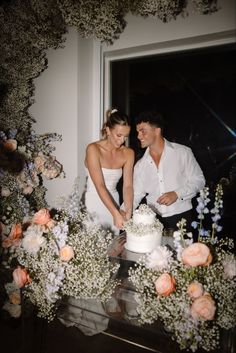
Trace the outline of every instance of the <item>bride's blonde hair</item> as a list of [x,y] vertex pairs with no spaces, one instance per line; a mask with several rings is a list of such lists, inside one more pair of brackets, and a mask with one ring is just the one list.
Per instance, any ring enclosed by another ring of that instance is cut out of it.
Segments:
[[106,120],[104,124],[103,125],[101,132],[103,138],[106,138],[107,136],[106,129],[108,126],[111,130],[112,129],[116,126],[114,125],[130,126],[129,119],[127,115],[123,113],[121,113],[115,108],[111,108],[106,111]]

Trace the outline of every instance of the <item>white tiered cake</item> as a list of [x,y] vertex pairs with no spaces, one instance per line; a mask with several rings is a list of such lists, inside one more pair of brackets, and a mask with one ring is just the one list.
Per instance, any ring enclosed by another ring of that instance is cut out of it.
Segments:
[[161,241],[163,226],[160,221],[156,219],[156,214],[151,210],[152,209],[143,203],[138,209],[133,212],[133,217],[126,223],[124,228],[126,232],[126,241],[125,248],[130,251],[138,253],[145,253],[150,252],[157,246],[161,245]]

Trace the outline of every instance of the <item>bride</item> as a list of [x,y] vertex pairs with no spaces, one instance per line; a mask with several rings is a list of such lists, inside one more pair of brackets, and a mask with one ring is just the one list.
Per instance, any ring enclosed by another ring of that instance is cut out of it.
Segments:
[[[85,165],[88,173],[87,188],[85,195],[85,204],[87,211],[91,214],[94,223],[111,230],[116,234],[123,228],[124,222],[130,218],[132,213],[133,197],[133,187],[132,182],[134,158],[134,151],[124,145],[125,141],[128,136],[130,131],[130,127],[127,116],[119,112],[115,109],[107,110],[106,119],[102,131],[103,139],[92,143],[88,145],[86,150]],[[105,313],[101,302],[94,300],[75,299],[71,297],[68,300],[68,306],[60,316],[59,319],[65,326],[76,326],[86,335],[93,335],[104,331],[108,326],[109,319]],[[119,195],[116,187],[119,180],[123,175],[123,191],[124,211],[119,209]],[[120,236],[115,239],[114,247],[109,251],[109,255],[120,252],[126,240]],[[110,305],[110,311],[116,310],[117,303],[115,298],[111,298]]]
[[[124,143],[130,132],[130,127],[127,115],[121,113],[115,109],[111,109],[106,112],[106,119],[102,131],[102,139],[88,145],[86,150],[85,165],[88,172],[87,189],[85,195],[85,205],[88,211],[93,217],[94,222],[101,225],[105,228],[111,228],[115,234],[118,230],[123,228],[124,222],[130,218],[132,213],[133,197],[133,187],[132,182],[134,158],[134,153],[132,149],[125,146]],[[123,187],[122,192],[124,204],[124,211],[119,209],[119,195],[116,187],[119,180],[123,175]]]

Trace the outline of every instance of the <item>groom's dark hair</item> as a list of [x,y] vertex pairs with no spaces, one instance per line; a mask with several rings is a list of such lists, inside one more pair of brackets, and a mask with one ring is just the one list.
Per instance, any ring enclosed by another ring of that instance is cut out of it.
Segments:
[[143,123],[148,123],[153,126],[156,127],[160,128],[163,134],[164,124],[164,120],[162,114],[158,113],[154,111],[144,111],[140,113],[139,114],[135,120],[136,125]]

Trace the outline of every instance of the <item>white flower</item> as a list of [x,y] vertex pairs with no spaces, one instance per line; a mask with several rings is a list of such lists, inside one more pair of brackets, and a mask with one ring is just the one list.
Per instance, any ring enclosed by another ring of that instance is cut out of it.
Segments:
[[38,252],[45,242],[45,238],[42,236],[43,232],[40,225],[33,225],[29,227],[28,227],[27,231],[24,232],[24,237],[22,241],[22,245],[25,250],[30,253],[35,254]]
[[18,288],[19,290],[19,288],[13,280],[12,282],[8,283],[7,282],[4,286],[7,293],[8,294],[17,290]]
[[8,197],[11,193],[11,191],[7,188],[2,188],[1,191],[1,196],[4,197]]
[[3,309],[5,310],[9,313],[11,317],[18,318],[20,317],[21,313],[21,305],[15,304],[13,304],[8,301],[4,304]]
[[158,246],[157,248],[152,251],[148,256],[147,254],[146,263],[147,268],[157,270],[162,270],[168,268],[171,262],[172,258],[172,253],[164,246]]
[[231,257],[230,256],[227,260],[223,261],[224,273],[224,278],[229,279],[233,279],[236,275],[236,262],[235,258]]
[[173,236],[175,240],[176,238],[176,241],[180,241],[181,239],[181,232],[179,231],[174,231]]
[[69,228],[66,222],[59,222],[52,230],[52,231],[54,235],[56,240],[59,247],[59,248],[63,248],[61,247],[65,246]]

